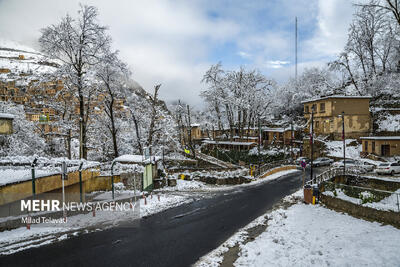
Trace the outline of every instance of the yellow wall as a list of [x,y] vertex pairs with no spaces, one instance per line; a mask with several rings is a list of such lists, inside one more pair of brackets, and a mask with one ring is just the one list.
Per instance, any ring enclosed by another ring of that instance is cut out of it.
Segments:
[[[342,118],[338,116],[344,111],[345,115],[345,133],[347,138],[357,138],[370,132],[372,128],[371,119],[369,109],[369,98],[363,98],[359,99],[351,98],[346,99],[344,98],[333,98],[329,99],[318,100],[304,104],[304,111],[307,106],[310,113],[312,105],[316,104],[316,110],[314,114],[314,131],[316,135],[322,134],[326,135],[333,134],[336,139],[340,139],[342,132]],[[325,103],[325,112],[321,112],[320,105],[321,103]],[[306,113],[304,118],[309,119],[311,115]]]
[[[20,199],[27,197],[32,196],[32,179],[24,182],[13,184],[5,185],[0,187],[0,205],[14,201]],[[37,178],[35,181],[36,194],[52,191],[58,189],[62,187],[61,175],[55,175],[51,176]],[[68,174],[68,180],[65,180],[65,185],[66,187],[74,184],[79,183],[79,172],[77,171]],[[82,170],[82,181],[86,181],[90,179],[99,175],[99,171]]]
[[271,175],[278,172],[287,170],[296,169],[297,169],[297,166],[291,165],[287,166],[284,166],[275,168],[270,170],[266,173],[261,176],[260,178],[268,178],[267,176]]
[[[362,152],[365,152],[370,154],[374,154],[380,156],[384,156],[382,155],[381,146],[384,145],[390,145],[390,156],[400,155],[400,140],[362,140]],[[373,147],[372,145],[374,141],[375,143],[375,149],[373,152]],[[366,142],[367,144],[367,150],[366,147]]]
[[13,132],[13,125],[12,120],[8,119],[0,119],[0,134],[12,134]]

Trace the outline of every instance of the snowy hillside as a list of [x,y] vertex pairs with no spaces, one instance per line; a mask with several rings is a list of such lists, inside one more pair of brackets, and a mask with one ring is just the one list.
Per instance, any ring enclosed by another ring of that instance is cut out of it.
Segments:
[[[21,45],[15,42],[6,40],[0,40],[0,69],[7,69],[0,72],[0,79],[13,79],[15,75],[28,74],[37,74],[46,73],[54,71],[58,64],[54,60],[50,60],[40,53],[32,48],[24,45]],[[9,70],[10,72],[6,71]]]

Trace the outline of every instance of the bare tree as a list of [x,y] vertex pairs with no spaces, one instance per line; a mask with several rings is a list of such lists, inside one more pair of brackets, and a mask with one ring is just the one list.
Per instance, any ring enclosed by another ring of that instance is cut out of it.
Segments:
[[100,86],[103,87],[101,92],[104,97],[103,101],[105,113],[109,120],[107,127],[111,135],[113,146],[114,154],[114,158],[119,156],[117,139],[119,128],[117,124],[117,119],[116,100],[122,98],[122,92],[121,88],[124,86],[124,82],[129,74],[126,64],[121,61],[118,57],[118,51],[113,52],[109,51],[105,51],[100,62],[96,68],[96,77],[101,81]]
[[393,16],[400,27],[400,1],[398,0],[371,0],[370,2],[366,3],[360,3],[356,4],[357,6],[368,7],[376,7],[384,10],[388,12],[393,15]]
[[89,117],[89,102],[93,92],[90,88],[90,78],[92,67],[99,63],[100,56],[105,47],[109,46],[111,42],[111,38],[106,33],[107,28],[98,24],[97,21],[98,13],[95,7],[86,5],[81,7],[78,13],[79,15],[77,21],[68,15],[62,18],[60,23],[49,26],[41,30],[42,34],[39,40],[43,53],[44,52],[51,57],[57,59],[62,62],[62,66],[58,70],[58,72],[70,89],[72,94],[78,99],[79,107],[80,148],[80,158],[87,158],[87,135],[87,125]]
[[150,97],[151,107],[151,118],[149,130],[148,135],[147,143],[149,144],[150,148],[150,155],[152,152],[151,146],[153,142],[153,137],[156,131],[155,129],[155,125],[157,118],[157,112],[158,96],[158,92],[161,86],[161,84],[159,84],[154,87],[154,92],[153,96],[148,96]]

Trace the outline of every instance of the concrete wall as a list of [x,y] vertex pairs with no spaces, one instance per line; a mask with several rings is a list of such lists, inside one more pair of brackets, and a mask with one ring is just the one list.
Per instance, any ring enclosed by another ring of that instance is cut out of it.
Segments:
[[261,176],[259,177],[261,178],[265,178],[270,175],[274,174],[278,172],[288,170],[297,169],[297,166],[293,165],[289,165],[287,166],[283,166],[272,169],[268,171],[264,174]]
[[329,208],[331,208],[337,211],[345,212],[353,216],[369,220],[376,221],[392,225],[400,229],[400,212],[386,211],[378,210],[371,208],[362,206],[336,198],[330,196],[322,195],[320,197],[320,201],[325,204]]
[[[22,182],[0,186],[0,205],[11,202],[28,197],[32,196],[32,180]],[[61,175],[52,175],[54,176],[49,176],[37,178],[35,182],[36,194],[39,194],[52,191],[61,188],[62,184]],[[65,181],[65,187],[75,184],[79,183],[79,171],[68,173],[68,180]],[[82,181],[86,181],[94,177],[96,177],[100,174],[98,170],[93,171],[89,170],[82,170]]]

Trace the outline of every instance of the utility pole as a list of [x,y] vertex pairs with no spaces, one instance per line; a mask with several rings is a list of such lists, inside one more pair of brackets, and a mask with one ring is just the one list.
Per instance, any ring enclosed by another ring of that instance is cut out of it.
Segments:
[[259,138],[258,147],[258,171],[260,175],[261,160],[260,157],[261,152],[260,154],[261,146],[261,130],[260,117],[258,117],[258,126],[259,136],[258,140]]
[[292,162],[294,161],[293,146],[293,140],[294,136],[293,129],[293,120],[291,120],[291,138],[290,142],[291,148],[291,154]]
[[344,111],[342,111],[342,132],[343,148],[343,175],[347,174],[346,173],[346,163],[345,159],[346,157],[345,150],[346,152],[345,135],[345,128],[344,115]]
[[297,15],[295,18],[295,73],[296,89],[297,87],[297,65],[298,61],[297,56],[297,41],[298,37],[297,26]]
[[310,134],[310,145],[311,149],[310,164],[310,176],[311,182],[313,179],[313,146],[313,136],[314,128],[313,130],[314,113],[314,106],[312,106],[311,111],[311,117]]

